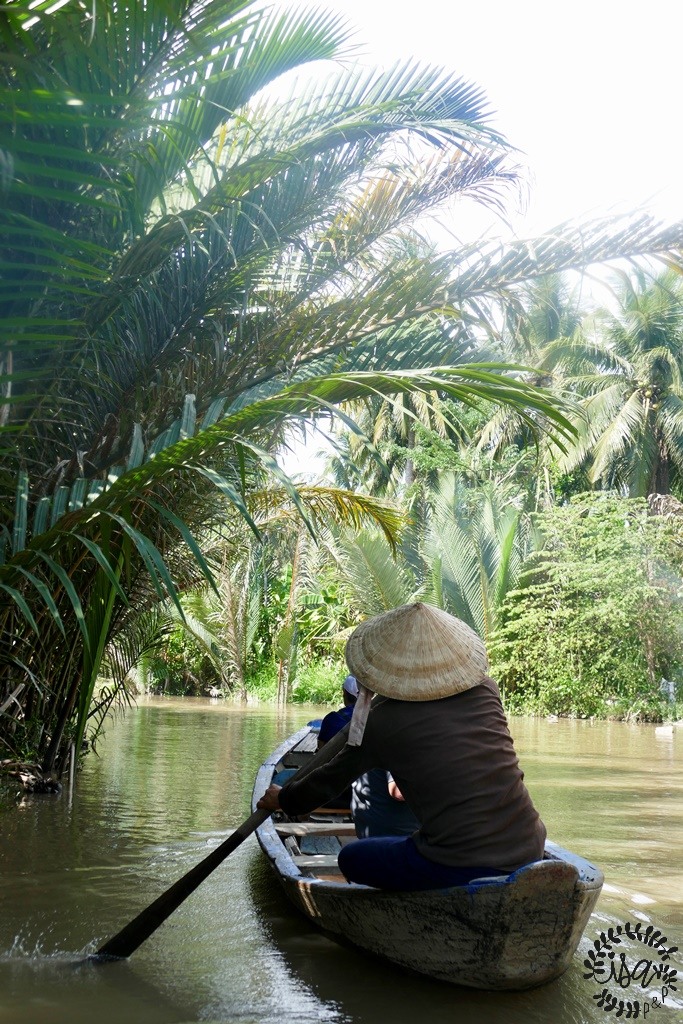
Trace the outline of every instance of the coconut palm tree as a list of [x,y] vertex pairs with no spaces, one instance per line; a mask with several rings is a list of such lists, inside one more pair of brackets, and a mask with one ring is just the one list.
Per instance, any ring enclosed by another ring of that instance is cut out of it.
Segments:
[[577,420],[578,436],[561,463],[569,470],[586,465],[592,483],[604,488],[621,490],[634,498],[680,491],[683,484],[683,286],[678,272],[668,271],[654,277],[643,269],[620,277],[621,286],[617,291],[619,306],[617,311],[600,310],[594,318],[592,334],[579,343],[583,372],[574,371],[572,382],[580,395],[584,418]]
[[413,455],[417,441],[416,431],[421,426],[442,438],[451,437],[456,429],[452,413],[448,415],[437,391],[428,394],[404,395],[393,398],[373,396],[358,402],[348,404],[347,411],[353,419],[353,429],[343,428],[333,436],[333,449],[325,461],[325,475],[341,486],[361,488],[371,494],[396,496],[404,493],[415,483],[416,473]]
[[[510,305],[506,322],[498,343],[498,351],[508,362],[526,365],[530,369],[523,371],[523,379],[535,386],[551,390],[556,395],[571,399],[571,388],[566,378],[577,369],[581,351],[581,326],[583,318],[581,285],[560,274],[551,274],[528,282],[520,291],[517,302]],[[537,451],[537,498],[539,505],[552,501],[551,467],[557,453],[534,425],[524,421],[513,409],[496,408],[477,431],[476,442],[480,451],[501,460],[510,449],[522,451],[534,447]]]

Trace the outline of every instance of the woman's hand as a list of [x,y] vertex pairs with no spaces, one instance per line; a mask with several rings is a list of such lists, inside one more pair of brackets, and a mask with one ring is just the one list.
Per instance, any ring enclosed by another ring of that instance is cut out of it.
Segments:
[[405,800],[399,788],[394,780],[390,779],[388,783],[388,791],[390,796],[394,799],[398,801],[404,802]]
[[279,793],[282,787],[272,783],[257,803],[257,809],[265,810],[272,812],[276,811],[280,809],[279,797]]

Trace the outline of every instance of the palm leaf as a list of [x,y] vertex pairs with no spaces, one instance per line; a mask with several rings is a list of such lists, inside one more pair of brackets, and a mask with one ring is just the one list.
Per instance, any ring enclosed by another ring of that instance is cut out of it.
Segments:
[[344,534],[335,541],[332,552],[342,571],[344,586],[349,589],[362,617],[366,618],[408,602],[415,593],[415,584],[409,573],[392,559],[391,550],[382,537],[365,531],[355,536]]

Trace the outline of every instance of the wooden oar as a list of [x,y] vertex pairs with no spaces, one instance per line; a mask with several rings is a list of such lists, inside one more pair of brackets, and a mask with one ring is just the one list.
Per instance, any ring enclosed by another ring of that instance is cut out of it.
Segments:
[[[270,812],[258,809],[221,844],[140,913],[119,932],[88,958],[92,962],[104,962],[128,958],[213,871],[224,860],[269,817]],[[349,727],[347,726],[314,754],[308,763],[300,768],[292,778],[300,779],[335,756],[345,745]]]

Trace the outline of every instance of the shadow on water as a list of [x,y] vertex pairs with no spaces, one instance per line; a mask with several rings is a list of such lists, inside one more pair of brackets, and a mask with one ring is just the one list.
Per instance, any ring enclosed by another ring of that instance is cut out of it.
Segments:
[[152,1024],[179,1024],[187,1018],[187,1012],[165,996],[159,988],[137,974],[134,968],[126,962],[96,965],[86,960],[88,951],[44,955],[39,950],[24,951],[19,943],[16,948],[0,957],[0,1023],[9,1024],[26,1021],[32,1024],[104,1024],[109,1021]]

